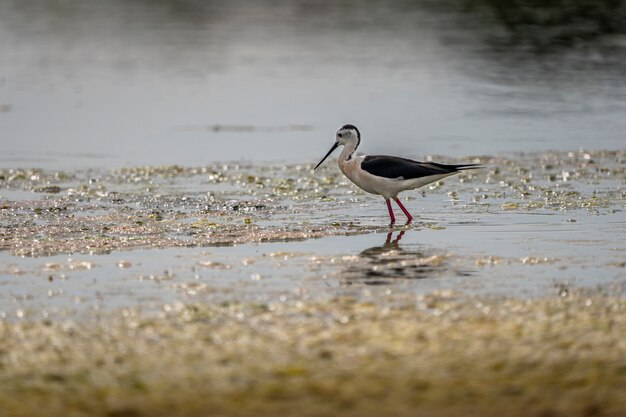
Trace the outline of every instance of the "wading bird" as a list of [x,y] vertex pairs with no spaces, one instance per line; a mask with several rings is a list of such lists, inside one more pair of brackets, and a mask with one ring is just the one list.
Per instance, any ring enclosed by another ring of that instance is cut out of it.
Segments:
[[337,162],[340,169],[346,177],[363,190],[369,193],[380,195],[385,199],[392,225],[396,222],[390,200],[394,199],[407,218],[407,224],[411,222],[413,218],[397,197],[400,192],[407,190],[415,189],[457,173],[463,170],[480,168],[480,164],[466,164],[454,165],[429,162],[421,162],[401,157],[382,155],[358,155],[354,154],[360,143],[361,138],[359,130],[354,125],[346,124],[336,132],[336,141],[329,151],[315,167],[314,170],[320,166],[337,147],[344,146]]

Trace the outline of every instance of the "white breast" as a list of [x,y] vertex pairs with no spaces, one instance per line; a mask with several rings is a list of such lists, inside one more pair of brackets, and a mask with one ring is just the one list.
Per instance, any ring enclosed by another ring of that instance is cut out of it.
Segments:
[[349,179],[360,188],[369,193],[380,195],[382,195],[386,198],[390,198],[401,190],[395,191],[399,181],[375,176],[361,169],[361,163],[363,160],[364,156],[356,156],[347,161],[342,158],[339,158],[338,165],[340,169],[348,179]]

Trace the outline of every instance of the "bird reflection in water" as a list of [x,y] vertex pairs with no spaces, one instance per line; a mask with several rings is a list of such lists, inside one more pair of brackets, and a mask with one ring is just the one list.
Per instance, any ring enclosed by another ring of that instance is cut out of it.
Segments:
[[406,230],[401,230],[394,239],[394,231],[388,233],[384,242],[381,246],[377,246],[366,249],[358,254],[358,260],[347,268],[342,274],[344,278],[344,284],[387,285],[392,284],[398,280],[432,278],[438,276],[447,269],[446,264],[447,255],[443,253],[437,253],[431,250],[409,246],[411,249],[401,247],[399,242],[405,236]]

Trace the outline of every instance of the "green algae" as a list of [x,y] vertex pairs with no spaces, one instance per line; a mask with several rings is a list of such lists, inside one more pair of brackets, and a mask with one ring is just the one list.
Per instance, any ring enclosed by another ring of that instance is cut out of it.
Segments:
[[264,304],[178,305],[162,318],[143,317],[130,309],[90,324],[73,321],[51,322],[0,323],[0,407],[8,416],[120,416],[266,415],[331,416],[419,415],[440,416],[472,415],[543,416],[623,415],[626,411],[623,387],[626,383],[626,302],[609,296],[574,292],[562,297],[522,300],[462,297],[447,293],[400,298],[393,308],[344,298],[323,302],[284,302]]
[[[35,256],[77,252],[90,253],[123,249],[218,245],[257,242],[298,240],[333,235],[368,233],[385,227],[387,220],[384,214],[373,220],[363,207],[380,207],[380,198],[366,194],[348,182],[334,166],[325,166],[313,175],[310,165],[257,165],[232,163],[195,167],[173,166],[121,168],[106,172],[49,172],[39,169],[20,169],[0,170],[0,250],[7,250],[16,255]],[[501,156],[477,156],[463,159],[486,165],[485,169],[462,173],[454,180],[433,184],[420,192],[422,196],[449,195],[452,209],[491,215],[496,210],[515,213],[585,212],[592,214],[611,214],[626,209],[626,193],[623,188],[626,182],[625,151],[579,151],[575,152],[557,152]],[[439,229],[444,226],[426,221],[420,226]],[[419,197],[420,191],[405,194],[408,201]],[[24,192],[33,194],[33,199],[24,199]],[[17,191],[22,199],[9,198]]]

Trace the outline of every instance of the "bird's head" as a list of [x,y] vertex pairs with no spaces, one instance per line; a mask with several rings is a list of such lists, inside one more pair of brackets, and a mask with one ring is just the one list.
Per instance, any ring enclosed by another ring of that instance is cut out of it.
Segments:
[[331,154],[335,149],[341,145],[352,148],[352,153],[359,146],[360,142],[360,133],[356,126],[350,124],[346,124],[341,127],[336,133],[336,140],[334,144],[328,152],[320,162],[315,166],[314,170],[318,168]]
[[360,132],[355,126],[350,124],[346,124],[339,129],[336,133],[336,143],[339,145],[343,145],[347,146],[352,144],[356,150],[360,142]]

